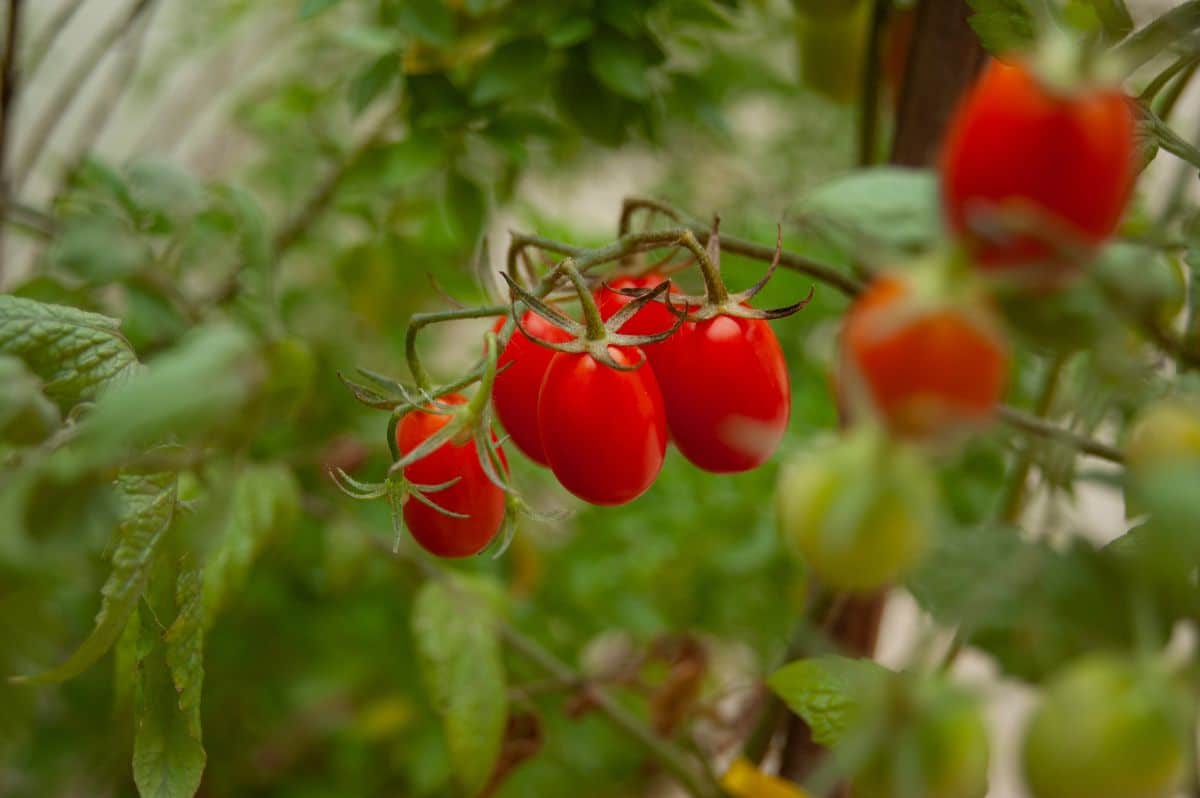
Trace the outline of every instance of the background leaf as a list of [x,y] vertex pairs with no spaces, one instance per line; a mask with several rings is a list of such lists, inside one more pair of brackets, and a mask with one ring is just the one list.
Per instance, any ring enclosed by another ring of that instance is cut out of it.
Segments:
[[886,669],[870,660],[853,659],[837,656],[824,656],[790,663],[777,671],[768,680],[768,685],[795,712],[808,724],[815,742],[826,747],[836,746],[856,722],[864,705],[887,673]]

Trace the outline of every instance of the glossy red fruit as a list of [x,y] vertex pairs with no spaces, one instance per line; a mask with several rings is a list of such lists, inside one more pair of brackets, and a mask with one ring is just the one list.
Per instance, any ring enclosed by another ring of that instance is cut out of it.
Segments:
[[[1135,178],[1135,122],[1132,102],[1118,90],[1107,88],[1060,92],[1045,86],[1024,66],[993,61],[961,104],[949,128],[941,160],[941,190],[949,224],[964,240],[979,266],[990,271],[1026,267],[1038,274],[1069,272],[1078,267],[1077,259],[1064,255],[1062,241],[1085,252],[1110,236],[1117,227],[1128,201]],[[1020,231],[997,239],[995,225],[1014,230],[1012,224],[996,217],[996,211],[1032,220],[1035,228],[1051,233],[1032,234],[1028,220]]]
[[790,414],[790,383],[782,350],[772,329],[765,320],[721,315],[698,322],[686,321],[674,335],[660,346],[653,363],[663,395],[671,438],[683,455],[699,468],[716,473],[733,473],[753,469],[767,460],[777,448],[785,432]]
[[[541,465],[549,465],[542,446],[537,417],[538,394],[547,368],[555,352],[529,339],[521,330],[516,329],[498,359],[498,367],[503,369],[495,378],[492,397],[496,415],[518,449],[530,459]],[[551,342],[566,342],[571,335],[528,310],[522,318],[522,324],[534,337]],[[507,319],[501,317],[493,328],[497,333],[502,328]]]
[[[638,277],[622,276],[610,281],[596,292],[596,301],[602,317],[606,321],[633,299],[618,292],[622,290],[635,289],[649,290],[656,287],[664,281],[665,277],[655,274]],[[677,319],[663,303],[655,301],[648,304],[640,310],[621,327],[620,333],[630,335],[656,335],[672,328]],[[643,348],[652,365],[662,348],[659,344],[650,344]]]
[[841,381],[846,403],[851,409],[863,406],[863,399],[891,431],[904,436],[924,438],[989,421],[1005,387],[1008,359],[1005,344],[996,332],[987,307],[918,301],[913,284],[905,275],[891,274],[877,277],[849,309],[841,337]]
[[[638,497],[650,487],[663,466],[667,439],[663,402],[655,375],[647,363],[632,371],[620,371],[598,362],[586,353],[557,353],[547,371],[539,394],[538,415],[545,452],[553,473],[567,490],[584,500],[599,505],[621,505]],[[641,350],[628,347],[609,347],[609,352],[618,363],[631,365],[643,359]]]
[[[482,551],[499,531],[505,512],[504,492],[489,480],[480,464],[475,444],[471,441],[459,446],[448,441],[428,455],[405,467],[403,473],[406,480],[415,485],[434,486],[459,478],[454,485],[426,494],[427,498],[446,510],[469,516],[460,518],[444,514],[412,497],[408,498],[403,507],[404,522],[415,540],[430,553],[442,557],[467,557]],[[401,456],[407,454],[447,424],[452,416],[417,409],[405,415],[397,426],[396,439]],[[453,405],[465,403],[464,397],[454,394],[442,398],[442,402]],[[507,463],[501,451],[501,460],[507,470]]]

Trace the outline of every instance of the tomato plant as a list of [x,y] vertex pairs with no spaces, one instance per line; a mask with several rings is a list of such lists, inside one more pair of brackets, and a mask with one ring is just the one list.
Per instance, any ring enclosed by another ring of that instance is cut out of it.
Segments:
[[1135,174],[1133,102],[1118,89],[1062,89],[1044,84],[1034,72],[1020,63],[993,61],[963,102],[949,128],[941,160],[941,188],[951,229],[965,236],[968,247],[981,268],[994,271],[1017,269],[1049,281],[1078,268],[1086,254],[1114,232],[1129,200]]
[[[479,462],[479,453],[474,442],[461,443],[446,442],[429,454],[404,468],[404,476],[416,491],[431,489],[421,500],[410,495],[403,506],[404,521],[413,538],[427,551],[440,557],[465,557],[479,553],[490,543],[500,529],[505,510],[504,493],[488,479]],[[397,426],[396,439],[399,452],[405,456],[444,427],[450,421],[449,410],[441,412],[419,409],[406,414]],[[441,398],[441,402],[451,407],[465,404],[465,398],[455,393]],[[499,459],[507,466],[501,450]]]

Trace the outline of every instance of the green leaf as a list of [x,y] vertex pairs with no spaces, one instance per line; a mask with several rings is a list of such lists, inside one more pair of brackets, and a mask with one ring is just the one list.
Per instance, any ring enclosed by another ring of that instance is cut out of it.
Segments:
[[558,24],[546,34],[545,40],[548,45],[555,48],[566,48],[582,42],[592,35],[595,29],[593,21],[587,17],[581,16],[566,19]]
[[78,218],[68,222],[49,250],[48,257],[52,267],[76,276],[89,283],[102,284],[119,280],[148,265],[153,255],[127,222],[100,215]]
[[465,792],[472,795],[478,792],[490,776],[499,755],[507,718],[506,679],[501,658],[499,632],[502,599],[499,588],[493,583],[455,575],[425,584],[417,595],[413,610],[413,626],[424,679],[434,704],[442,716],[447,742],[456,774]]
[[137,360],[132,348],[120,334],[118,320],[65,306],[47,304],[8,295],[0,295],[0,352],[18,356],[43,380],[45,393],[66,410],[81,401],[93,401],[107,384],[121,381],[137,369]]
[[612,91],[635,100],[644,100],[650,96],[650,87],[647,77],[650,65],[644,53],[637,43],[611,32],[605,32],[591,39],[588,44],[589,65],[593,74]]
[[1128,35],[1133,30],[1134,22],[1124,0],[1082,0],[1092,7],[1099,20],[1109,43],[1118,41]]
[[471,91],[471,100],[476,104],[485,104],[525,94],[539,94],[544,85],[547,59],[549,52],[541,42],[533,39],[520,39],[506,44],[499,48],[480,65],[477,79]]
[[834,244],[848,252],[860,252],[866,247],[882,248],[886,250],[912,251],[929,247],[940,234],[942,224],[936,177],[932,171],[891,167],[878,167],[853,172],[819,186],[801,203],[799,211],[802,221],[829,238]]
[[430,44],[443,47],[453,46],[455,42],[455,20],[449,4],[441,0],[407,0],[399,5],[397,21],[401,29]]
[[474,242],[482,230],[486,211],[486,199],[482,187],[472,179],[458,172],[453,172],[447,178],[443,204],[443,209],[447,224],[463,241]]
[[216,549],[204,568],[203,597],[205,624],[210,627],[220,610],[245,581],[252,564],[262,550],[277,535],[282,533],[294,523],[299,510],[300,494],[298,485],[291,471],[281,464],[269,465],[249,465],[238,477],[234,486],[228,521]]
[[[156,580],[148,594],[148,609],[139,620],[141,628],[140,653],[133,759],[133,776],[141,798],[190,798],[198,791],[206,762],[206,754],[200,738],[199,695],[203,677],[199,585],[199,575],[193,570],[184,570],[177,578],[175,565],[164,559],[153,575]],[[160,618],[169,617],[174,608],[176,618],[164,634],[160,634]]]
[[117,545],[112,556],[112,571],[101,590],[102,601],[93,631],[65,662],[50,670],[36,675],[16,678],[33,683],[47,683],[60,682],[78,675],[104,655],[122,632],[126,621],[146,586],[151,566],[171,526],[176,506],[176,476],[172,473],[158,473],[148,474],[124,473],[117,478],[117,485],[124,501],[123,520],[118,531]]
[[203,662],[203,646],[205,622],[204,584],[199,570],[187,569],[179,573],[176,589],[177,614],[174,621],[163,636],[166,660],[173,684],[178,695],[178,707],[184,716],[189,733],[197,742],[201,741],[200,701],[204,675]]
[[979,37],[985,49],[994,54],[1000,55],[1027,50],[1032,46],[1034,39],[1034,18],[1025,0],[967,0],[974,12],[969,21]]
[[341,2],[341,0],[303,0],[299,10],[299,18],[302,20],[310,19],[325,11]]
[[23,362],[12,356],[0,355],[0,441],[21,444],[33,444],[43,440],[59,426],[61,420],[58,408],[43,395],[39,380],[27,370]]
[[370,64],[352,80],[348,90],[350,106],[355,113],[360,113],[396,81],[400,73],[400,60],[396,53],[389,53],[380,57]]
[[172,435],[193,440],[215,426],[229,422],[233,411],[245,401],[258,378],[250,355],[253,341],[244,331],[230,324],[198,329],[179,346],[159,357],[137,376],[106,392],[88,417],[76,441],[76,449],[85,462],[101,462],[113,454],[156,443]]
[[774,673],[767,681],[769,687],[795,712],[805,720],[812,732],[813,740],[822,746],[831,747],[838,745],[859,717],[865,701],[887,673],[886,669],[870,660],[854,659],[831,655],[792,662]]

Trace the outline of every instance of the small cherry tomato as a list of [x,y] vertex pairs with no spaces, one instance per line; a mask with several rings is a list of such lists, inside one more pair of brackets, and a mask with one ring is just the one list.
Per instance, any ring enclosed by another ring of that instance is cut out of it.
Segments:
[[894,273],[877,277],[857,299],[846,316],[841,338],[841,378],[848,405],[853,411],[865,405],[892,431],[905,437],[926,438],[989,422],[1004,390],[1008,362],[1007,351],[984,304],[950,304],[943,300],[919,298],[916,284],[904,274]]
[[1163,399],[1152,403],[1145,408],[1129,430],[1126,453],[1131,468],[1135,471],[1145,472],[1158,466],[1183,463],[1190,461],[1200,462],[1200,405],[1181,399]]
[[[555,352],[529,339],[521,330],[516,329],[498,359],[498,368],[504,369],[496,375],[492,397],[496,415],[518,449],[530,459],[543,466],[548,465],[542,445],[537,418],[537,400],[544,375]],[[570,335],[531,311],[527,311],[522,318],[522,325],[533,336],[551,342],[569,341]],[[500,318],[493,329],[498,333],[508,319]]]
[[1078,260],[1063,253],[1063,243],[1085,252],[1110,236],[1117,227],[1131,194],[1135,176],[1135,122],[1132,102],[1116,88],[1057,90],[1043,84],[1024,66],[993,61],[961,104],[949,128],[941,160],[941,189],[946,214],[953,230],[963,238],[979,266],[988,270],[1025,269],[1031,276],[1053,281],[1079,267]]
[[776,496],[779,530],[784,540],[822,582],[837,590],[870,591],[884,586],[910,571],[923,555],[937,526],[938,495],[935,475],[923,458],[902,444],[885,440],[876,428],[864,426],[828,444],[815,446],[784,466],[780,472]]
[[1050,682],[1043,701],[1027,727],[1023,750],[1023,761],[1026,783],[1035,798],[1165,798],[1173,794],[1184,772],[1186,759],[1186,726],[1180,713],[1187,703],[1160,674],[1145,671],[1133,663],[1112,656],[1094,655],[1071,664]]
[[686,322],[669,339],[659,346],[652,362],[662,390],[671,437],[683,455],[699,468],[716,473],[735,473],[757,468],[773,454],[785,433],[790,413],[790,383],[782,350],[770,325],[764,320],[720,315],[700,322]]
[[[600,505],[619,505],[633,500],[649,489],[663,466],[667,439],[663,402],[654,373],[646,362],[632,371],[617,370],[595,360],[588,353],[559,353],[552,359],[541,388],[538,404],[538,417],[545,454],[553,473],[567,490],[586,501]],[[619,364],[632,365],[645,359],[640,349],[612,346],[607,351]]]
[[[482,551],[499,531],[505,512],[504,492],[489,480],[480,464],[474,441],[458,445],[448,442],[403,469],[405,480],[417,486],[434,486],[457,479],[455,483],[445,488],[425,494],[428,499],[446,510],[468,516],[460,518],[443,513],[410,496],[403,506],[404,521],[413,538],[430,553],[442,557],[466,557]],[[420,409],[406,414],[397,425],[396,438],[400,455],[406,455],[450,422],[451,415]],[[457,405],[467,401],[461,395],[451,394],[440,399],[444,404]],[[501,460],[506,470],[507,464],[502,451]]]

